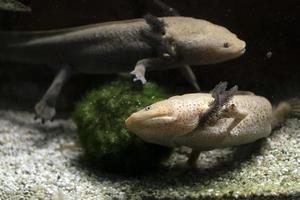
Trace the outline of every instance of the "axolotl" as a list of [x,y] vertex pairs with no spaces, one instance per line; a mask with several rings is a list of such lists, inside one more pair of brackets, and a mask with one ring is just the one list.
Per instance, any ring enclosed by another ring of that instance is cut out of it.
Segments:
[[[117,21],[57,30],[28,32],[12,32],[0,31],[0,61],[29,64],[43,65],[47,65],[58,70],[57,75],[47,91],[35,107],[36,115],[44,120],[49,120],[53,118],[56,112],[55,107],[56,102],[63,85],[72,73],[103,74],[131,72],[134,81],[146,84],[145,74],[146,70],[161,70],[173,68],[181,68],[190,82],[198,89],[196,78],[189,65],[200,65],[217,63],[229,60],[241,56],[245,51],[246,44],[226,28],[201,19],[196,19],[191,17],[173,16],[168,17],[155,18],[150,20],[140,19]],[[158,55],[155,45],[159,46],[163,46],[171,52],[173,56],[168,56],[168,51],[163,52],[163,56]],[[156,33],[157,26],[160,30]],[[152,40],[148,36],[152,34]]]
[[125,123],[128,130],[134,133],[142,139],[147,142],[170,147],[176,147],[185,146],[191,148],[192,151],[187,162],[189,166],[195,166],[197,160],[200,152],[215,149],[235,146],[250,143],[270,135],[272,129],[278,126],[290,113],[300,114],[300,101],[295,99],[290,101],[282,102],[272,109],[271,103],[264,97],[255,95],[249,92],[237,92],[231,94],[227,100],[229,102],[222,102],[222,97],[215,99],[213,94],[209,93],[193,93],[180,96],[175,96],[153,104],[133,114],[127,119]]

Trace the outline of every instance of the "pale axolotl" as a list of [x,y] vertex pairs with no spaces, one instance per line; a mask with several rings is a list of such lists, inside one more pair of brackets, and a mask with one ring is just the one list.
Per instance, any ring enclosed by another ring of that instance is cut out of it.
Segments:
[[217,148],[222,148],[235,146],[250,143],[270,135],[272,129],[280,124],[287,116],[293,112],[299,115],[300,111],[300,100],[289,101],[280,103],[276,108],[272,109],[271,103],[266,98],[249,93],[236,91],[236,87],[226,92],[223,82],[213,93],[195,93],[172,97],[149,106],[144,109],[132,114],[125,122],[127,128],[142,139],[147,142],[170,147],[174,147],[185,146],[191,148],[192,152],[187,162],[191,166],[195,165],[200,152]]
[[[59,71],[51,85],[40,101],[36,104],[35,109],[37,116],[45,120],[52,119],[55,114],[55,104],[63,85],[72,73],[103,74],[129,72],[134,76],[134,81],[139,81],[146,84],[145,73],[146,70],[160,70],[174,68],[179,68],[183,71],[195,88],[199,89],[196,79],[189,65],[199,65],[217,63],[229,60],[241,56],[245,51],[245,42],[241,40],[234,34],[225,28],[204,20],[189,17],[173,16],[147,20],[139,19],[103,23],[59,30],[31,32],[0,32],[0,61],[40,65],[45,63],[49,66],[56,67]],[[157,45],[165,45],[170,52],[166,51],[162,56],[157,55],[156,49],[152,47],[154,42],[162,42]],[[168,60],[168,53],[172,53],[173,58]],[[152,36],[153,41],[147,36],[153,32]],[[159,27],[159,22],[162,27]]]

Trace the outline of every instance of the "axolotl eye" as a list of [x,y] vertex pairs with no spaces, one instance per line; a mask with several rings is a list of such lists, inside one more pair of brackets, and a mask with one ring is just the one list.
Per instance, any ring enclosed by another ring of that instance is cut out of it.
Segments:
[[223,45],[224,48],[229,48],[230,46],[231,45],[227,42],[226,41]]
[[148,106],[144,108],[145,111],[149,111],[151,108],[151,106]]

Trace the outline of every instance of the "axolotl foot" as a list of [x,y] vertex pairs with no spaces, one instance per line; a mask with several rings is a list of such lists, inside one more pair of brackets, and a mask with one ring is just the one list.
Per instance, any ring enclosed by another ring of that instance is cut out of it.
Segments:
[[133,74],[129,74],[131,75],[131,79],[133,83],[133,87],[139,90],[143,88],[147,81],[146,80],[144,77],[138,76]]
[[42,123],[48,120],[52,121],[56,113],[55,107],[57,99],[59,95],[63,85],[71,75],[71,69],[69,65],[59,65],[60,69],[54,80],[51,85],[47,91],[41,99],[35,106],[36,119],[39,118],[41,119]]
[[131,79],[133,82],[134,87],[138,89],[142,89],[143,87],[147,82],[144,76],[138,73],[134,73],[134,71],[130,73],[131,77]]
[[55,107],[48,105],[46,101],[41,100],[41,101],[36,104],[35,107],[35,112],[36,114],[35,119],[36,119],[40,118],[42,122],[43,123],[48,120],[52,121],[56,113]]
[[144,76],[137,74],[130,74],[132,75],[132,79],[134,83],[138,83],[144,85],[145,85],[147,81],[146,80]]

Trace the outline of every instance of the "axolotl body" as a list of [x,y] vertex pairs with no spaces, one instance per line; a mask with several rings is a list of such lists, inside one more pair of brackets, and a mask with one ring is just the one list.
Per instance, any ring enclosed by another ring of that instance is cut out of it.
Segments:
[[217,63],[229,60],[238,57],[244,53],[246,44],[226,28],[214,24],[205,20],[188,17],[175,16],[170,17],[157,18],[158,23],[163,22],[165,31],[161,37],[162,43],[167,43],[174,54],[172,59],[157,55],[156,48],[155,50],[143,33],[152,33],[151,25],[143,19],[128,20],[111,22],[57,30],[30,32],[10,32],[0,31],[0,60],[8,62],[42,65],[40,64],[46,64],[50,67],[56,68],[59,71],[50,87],[35,108],[37,116],[45,120],[52,119],[55,114],[55,104],[63,85],[72,73],[105,74],[113,73],[130,72],[134,77],[134,81],[139,81],[146,84],[145,74],[146,70],[160,70],[174,68],[180,68],[187,76],[190,82],[197,88],[197,81],[189,65],[199,65]]
[[270,135],[273,128],[279,125],[284,120],[286,116],[292,112],[299,112],[300,106],[299,101],[281,102],[274,110],[271,104],[266,98],[252,94],[240,94],[235,95],[224,105],[220,108],[220,112],[213,118],[208,120],[203,124],[200,123],[204,114],[210,107],[214,99],[210,93],[195,93],[176,96],[153,104],[144,109],[132,114],[126,121],[126,127],[142,139],[147,142],[170,147],[175,147],[184,146],[189,147],[193,150],[188,161],[189,164],[194,165],[200,152],[217,148],[222,148],[235,146],[250,143]]

